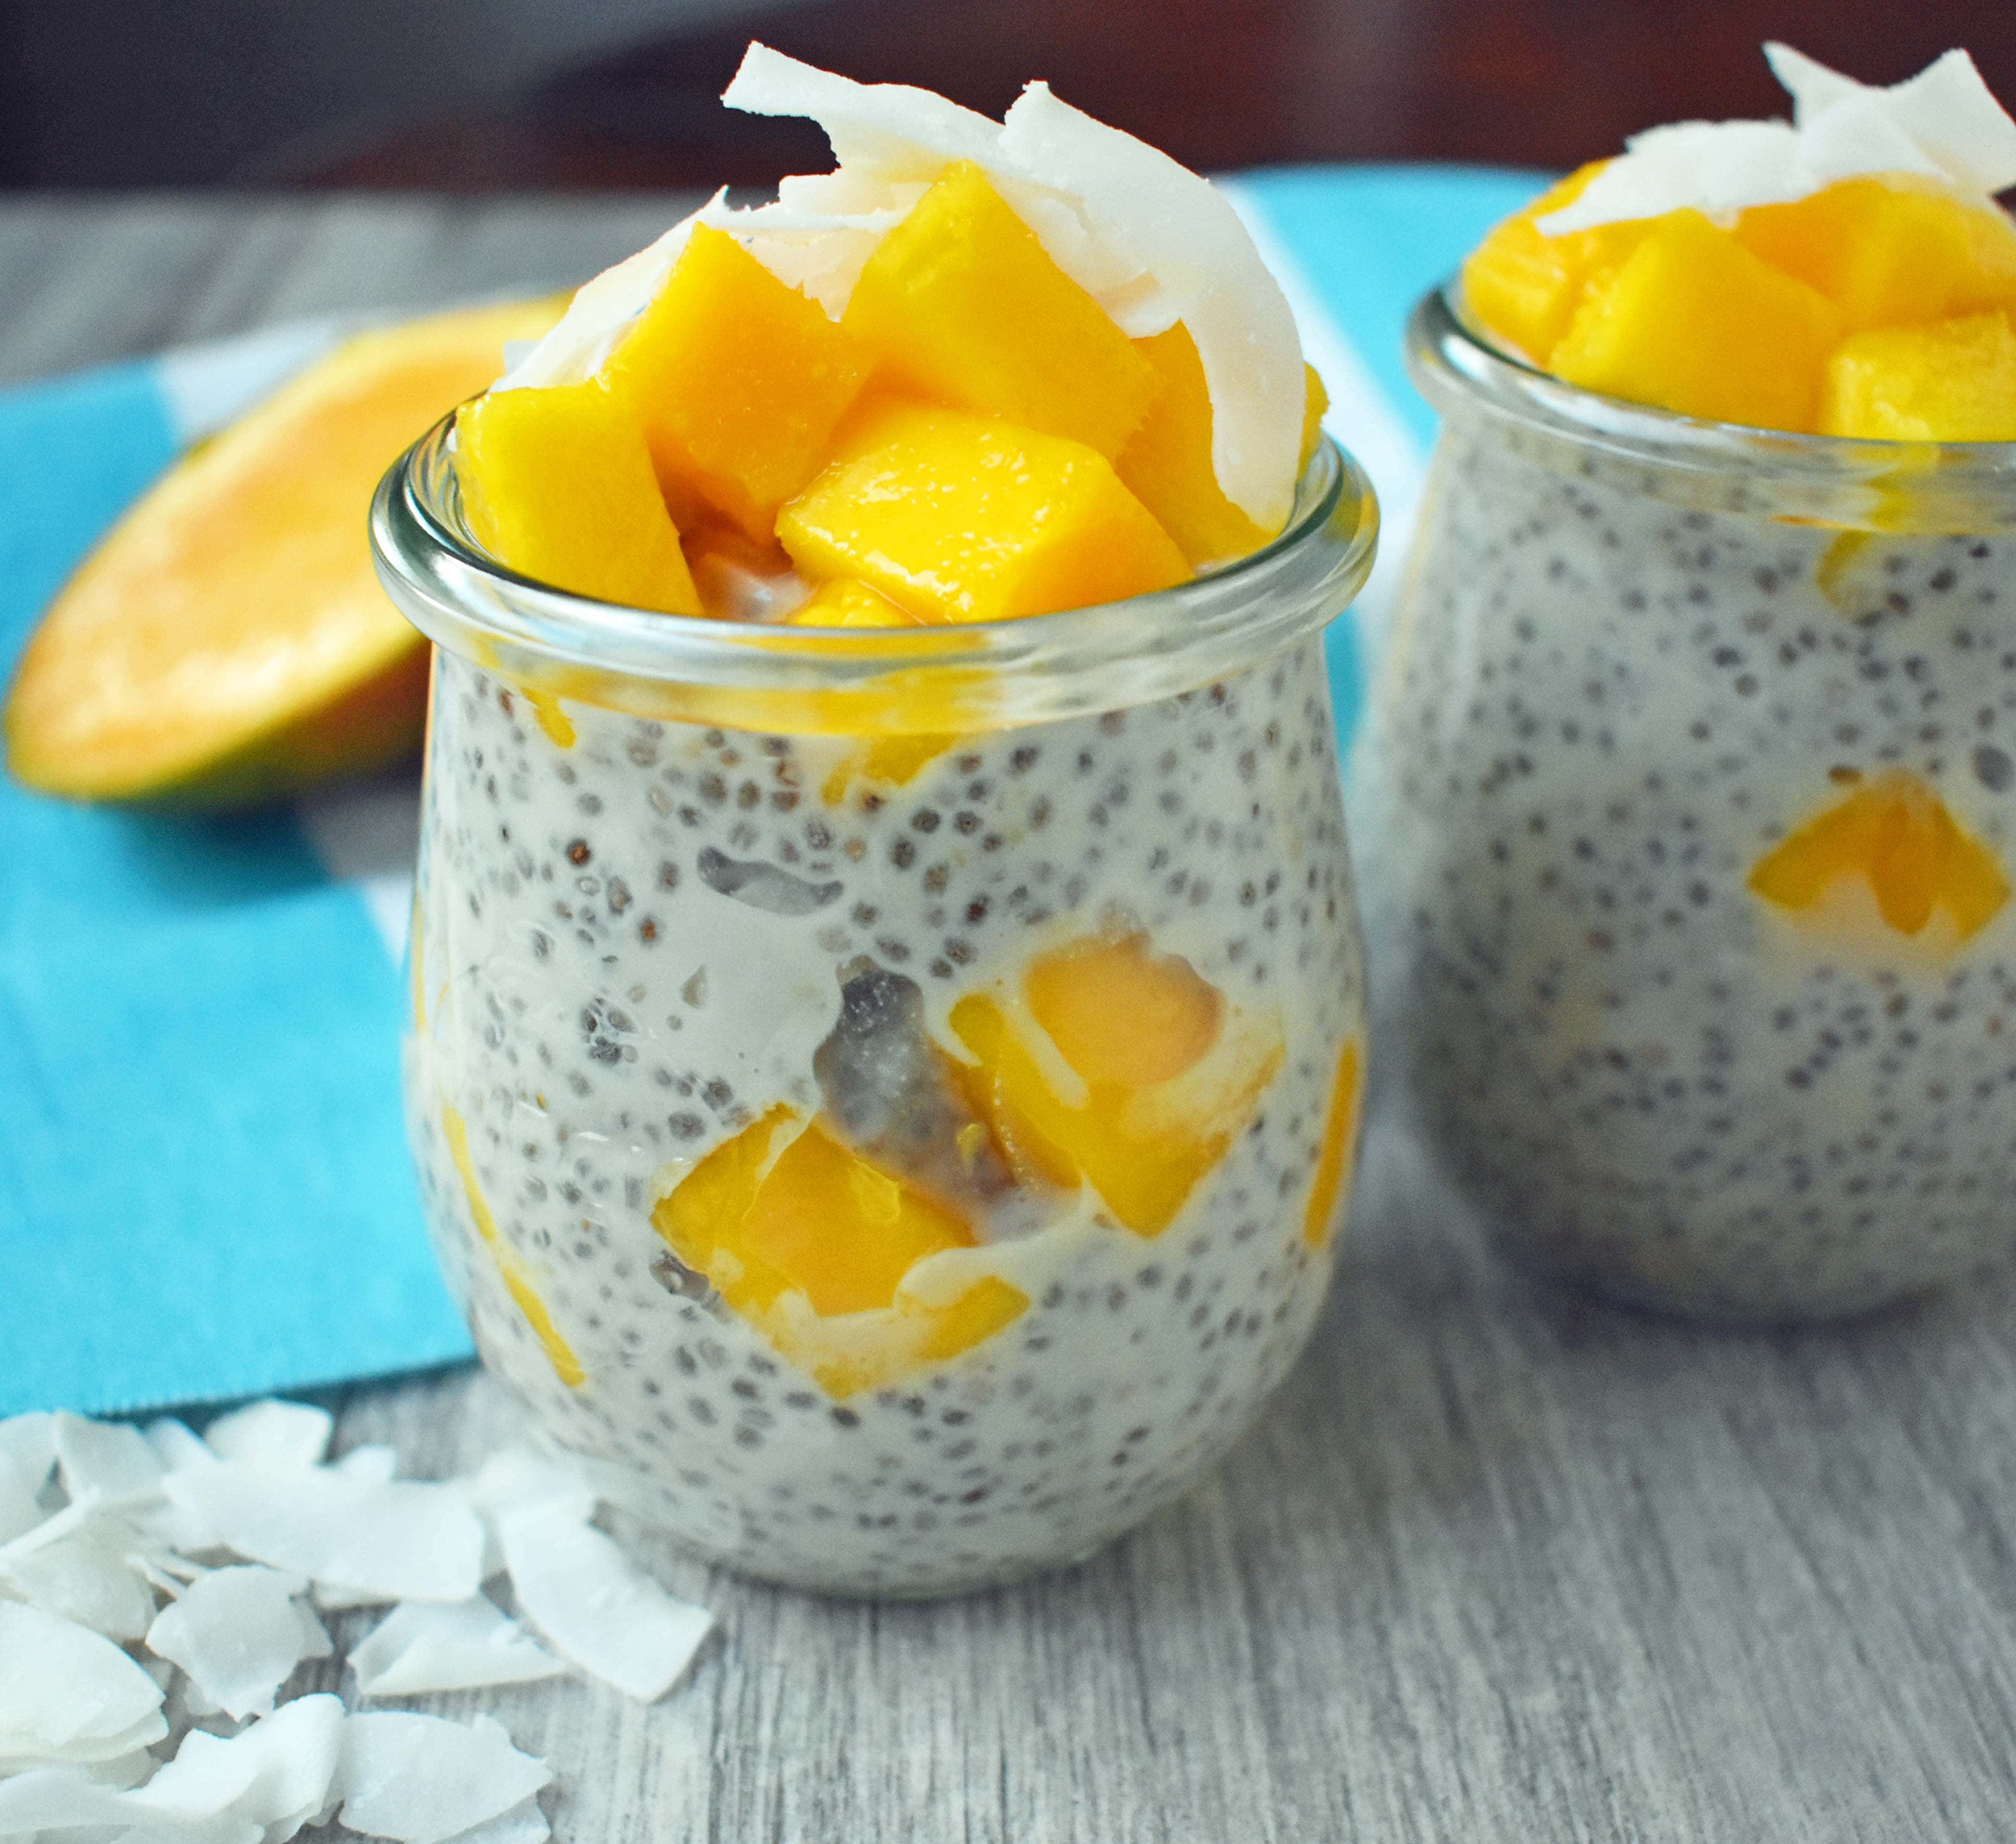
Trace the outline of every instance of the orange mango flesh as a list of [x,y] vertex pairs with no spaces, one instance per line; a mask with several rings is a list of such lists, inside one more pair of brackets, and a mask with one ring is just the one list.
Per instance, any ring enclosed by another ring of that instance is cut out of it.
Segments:
[[1853,335],[1838,345],[1827,361],[1818,424],[1822,433],[1845,437],[1897,440],[2016,440],[2016,333],[2006,312],[1991,311],[1928,325],[1879,328]]
[[22,657],[4,719],[9,768],[27,785],[77,798],[232,806],[272,798],[326,775],[365,771],[396,759],[417,744],[423,715],[426,645],[388,601],[373,574],[365,533],[369,500],[386,467],[434,421],[497,376],[505,341],[536,337],[556,318],[560,303],[541,300],[443,315],[346,341],[241,421],[184,458],[128,511],[57,595]]
[[890,1379],[920,1364],[945,1361],[990,1336],[1027,1308],[1027,1297],[998,1277],[984,1277],[944,1303],[926,1305],[904,1291],[903,1282],[918,1262],[941,1251],[974,1246],[976,1235],[959,1214],[848,1149],[821,1118],[800,1127],[797,1113],[781,1104],[707,1155],[653,1210],[652,1224],[683,1264],[708,1278],[723,1299],[837,1396]]
[[917,618],[865,583],[852,578],[837,578],[822,584],[807,602],[784,619],[788,625],[845,628],[884,628],[911,627],[921,624]]
[[[1121,480],[1172,537],[1192,566],[1198,567],[1249,554],[1278,534],[1265,530],[1226,497],[1219,487],[1212,457],[1213,414],[1208,385],[1193,340],[1180,321],[1163,332],[1134,343],[1161,378],[1161,387],[1142,423],[1114,463]],[[1305,365],[1305,414],[1300,466],[1305,467],[1319,437],[1328,397],[1313,367]]]
[[1798,201],[1745,210],[1726,230],[1685,211],[1550,238],[1535,221],[1574,200],[1601,164],[1586,167],[1493,229],[1464,264],[1462,284],[1467,310],[1489,332],[1572,384],[1694,415],[1775,429],[1887,440],[2013,440],[2010,361],[1998,323],[2016,309],[2016,227],[2001,210],[1908,174],[1845,180]]
[[570,1344],[560,1332],[535,1287],[523,1259],[503,1239],[481,1191],[469,1145],[466,1123],[455,1108],[443,1105],[443,1129],[463,1189],[474,1228],[496,1265],[502,1282],[524,1317],[557,1377],[570,1388],[580,1388],[586,1381],[586,1374]]
[[1121,937],[1093,936],[1036,958],[1024,976],[1028,1008],[1073,1071],[1086,1084],[1139,1085],[1175,1079],[1208,1054],[1223,1027],[1223,996],[1179,956],[1154,954],[1146,935],[1136,932]]
[[1305,1241],[1312,1247],[1319,1247],[1327,1240],[1341,1217],[1355,1159],[1363,1093],[1363,1042],[1354,1037],[1342,1048],[1334,1077],[1304,1220]]
[[875,354],[884,382],[923,400],[1082,442],[1111,460],[1139,425],[1158,389],[1157,373],[1088,293],[1059,269],[1037,238],[970,161],[952,164],[869,259],[844,310],[844,328]]
[[599,374],[611,397],[628,408],[643,430],[666,502],[682,528],[709,512],[758,540],[769,540],[778,509],[823,465],[835,429],[866,382],[872,362],[870,351],[805,294],[784,284],[723,231],[698,227],[659,292]]
[[489,394],[458,414],[455,464],[470,531],[484,548],[516,571],[576,595],[668,613],[699,614],[702,607],[642,434],[630,411],[593,380],[578,384]]
[[1749,888],[1773,905],[1795,912],[1814,911],[1844,879],[1866,879],[1885,925],[1906,936],[1918,935],[1937,911],[1945,912],[1961,942],[1974,936],[2000,912],[2011,893],[2008,878],[1992,851],[1961,831],[1935,792],[1913,775],[1894,771],[1859,788],[1789,835],[1755,861],[1748,877]]
[[[968,1098],[1021,1183],[1067,1188],[1088,1182],[1121,1224],[1146,1238],[1167,1229],[1199,1182],[1223,1159],[1280,1065],[1279,1037],[1236,1045],[1221,1080],[1202,1084],[1184,1080],[1204,1069],[1205,1017],[1212,1019],[1211,1041],[1221,1036],[1219,1012],[1200,1001],[1194,971],[1175,957],[1155,958],[1123,942],[1075,944],[1032,969],[1028,996],[1064,1033],[1051,1040],[1058,1055],[1102,1072],[1100,1080],[1085,1080],[1083,1100],[1063,1098],[997,998],[971,994],[952,1007],[949,1023],[974,1061],[961,1072]],[[1133,1019],[1143,1041],[1125,1051],[1111,1026],[1089,1023],[1110,978],[1110,1003],[1141,1006]],[[1111,1080],[1121,1072],[1149,1080]]]
[[1094,448],[1006,422],[903,402],[886,402],[858,421],[838,458],[779,515],[777,533],[801,572],[811,579],[857,578],[927,621],[977,621],[1034,614],[1106,602],[1174,585],[1191,573],[1183,554]]
[[1607,284],[1586,296],[1547,364],[1557,376],[1585,388],[1700,418],[1796,431],[1814,427],[1822,366],[1841,330],[1840,311],[1815,289],[1769,265],[1695,211],[1679,211],[1654,221]]

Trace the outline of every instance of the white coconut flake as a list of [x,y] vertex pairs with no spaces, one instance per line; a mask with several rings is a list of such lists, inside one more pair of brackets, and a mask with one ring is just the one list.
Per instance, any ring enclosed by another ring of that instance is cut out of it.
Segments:
[[139,1429],[121,1423],[101,1422],[59,1411],[54,1417],[52,1430],[57,1462],[63,1483],[74,1504],[117,1505],[142,1503],[158,1495],[164,1471],[161,1461]]
[[211,1464],[215,1457],[204,1442],[179,1420],[165,1417],[149,1424],[142,1433],[167,1471],[172,1472],[192,1465]]
[[261,1827],[267,1844],[282,1844],[329,1809],[347,1723],[340,1698],[324,1692],[296,1699],[232,1737],[221,1738],[195,1730],[185,1738],[175,1756],[143,1788],[128,1796],[136,1817],[194,1826],[223,1819]]
[[0,1560],[0,1583],[29,1602],[118,1641],[140,1638],[154,1616],[155,1595],[132,1558],[136,1533],[120,1519],[104,1518],[88,1521],[64,1537],[16,1557]]
[[543,1844],[551,1835],[550,1828],[535,1798],[491,1820],[454,1836],[446,1844]]
[[73,1767],[34,1767],[0,1781],[0,1838],[33,1838],[37,1832],[98,1824],[118,1825],[131,1822],[137,1816],[123,1790],[105,1785],[85,1771]]
[[219,1458],[291,1471],[319,1464],[325,1455],[333,1426],[333,1418],[325,1410],[309,1405],[265,1399],[224,1415],[211,1423],[202,1438],[205,1445]]
[[391,1697],[535,1680],[560,1674],[567,1668],[487,1598],[481,1596],[458,1607],[415,1602],[401,1604],[349,1653],[362,1697]]
[[398,1712],[352,1716],[344,1725],[340,1763],[334,1789],[340,1799],[342,1822],[355,1831],[409,1844],[442,1844],[510,1812],[551,1781],[552,1772],[543,1760],[517,1751],[502,1724],[481,1716],[466,1726],[438,1717]]
[[385,1482],[395,1478],[398,1468],[397,1450],[388,1445],[368,1444],[353,1448],[333,1463],[334,1470],[351,1479]]
[[113,1759],[160,1740],[167,1731],[160,1712],[161,1688],[116,1645],[88,1628],[27,1604],[0,1603],[0,1756],[79,1763]]
[[558,1652],[581,1669],[642,1702],[656,1701],[684,1673],[712,1625],[705,1609],[675,1600],[633,1563],[607,1536],[572,1515],[565,1505],[549,1505],[511,1512],[499,1520],[499,1534],[520,1608]]
[[1765,57],[1794,102],[1794,121],[1688,122],[1650,130],[1627,139],[1625,153],[1605,167],[1570,204],[1536,221],[1543,235],[1556,235],[1690,207],[1726,223],[1745,208],[1795,200],[1844,179],[1871,174],[1915,174],[1984,203],[2016,182],[2016,124],[1992,95],[1967,52],[1951,50],[1910,79],[1886,88],[1863,85],[1780,43],[1766,45]]
[[309,1584],[298,1574],[257,1565],[240,1565],[215,1569],[191,1584],[182,1598],[159,1614],[146,1634],[148,1648],[182,1669],[207,1699],[236,1720],[271,1713],[279,1690],[306,1656],[327,1656],[330,1649],[326,1632],[296,1601]]
[[304,1575],[355,1597],[355,1603],[409,1599],[462,1602],[473,1597],[480,1586],[484,1541],[483,1526],[462,1491],[449,1485],[384,1479],[329,1467],[308,1467],[277,1477],[243,1461],[220,1461],[212,1468],[192,1468],[168,1475],[165,1486],[171,1501],[244,1557]]

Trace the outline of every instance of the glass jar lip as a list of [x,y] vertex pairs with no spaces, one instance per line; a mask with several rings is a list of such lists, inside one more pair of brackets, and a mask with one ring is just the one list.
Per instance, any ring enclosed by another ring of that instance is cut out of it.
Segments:
[[1406,353],[1410,375],[1438,411],[1483,415],[1581,459],[1595,456],[1641,471],[1639,484],[1658,494],[1694,503],[1712,481],[1723,504],[1787,517],[1878,530],[1910,529],[1983,534],[2016,527],[2016,441],[1936,442],[1875,440],[1781,431],[1704,420],[1594,392],[1559,379],[1492,342],[1467,318],[1455,278],[1424,293],[1409,318]]
[[[1197,688],[1279,652],[1341,614],[1363,587],[1374,561],[1380,521],[1375,492],[1359,463],[1326,437],[1303,474],[1287,527],[1260,551],[1166,591],[1049,614],[985,622],[885,630],[844,630],[736,623],[640,609],[571,595],[520,577],[480,550],[463,524],[450,451],[451,412],[392,464],[374,494],[369,530],[377,573],[400,609],[436,643],[509,674],[573,685],[585,698],[636,710],[650,703],[618,688],[698,688],[781,703],[802,720],[810,697],[833,729],[851,728],[848,706],[874,707],[877,730],[1005,724],[1127,706]],[[945,685],[954,679],[964,688],[956,710],[945,706]]]

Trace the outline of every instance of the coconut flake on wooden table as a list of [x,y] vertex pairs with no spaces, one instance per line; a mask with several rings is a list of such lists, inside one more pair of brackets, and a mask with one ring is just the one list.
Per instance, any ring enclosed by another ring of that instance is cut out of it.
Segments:
[[361,1697],[390,1697],[532,1681],[563,1673],[567,1668],[485,1596],[454,1606],[419,1602],[401,1603],[349,1652]]
[[210,1423],[202,1437],[203,1443],[219,1458],[292,1470],[315,1465],[323,1460],[333,1429],[333,1418],[327,1411],[310,1405],[265,1399],[223,1415]]
[[2016,183],[2016,124],[1996,99],[1965,50],[1950,50],[1913,77],[1889,88],[1866,86],[1780,43],[1763,48],[1773,73],[1794,99],[1794,120],[1687,122],[1653,128],[1627,138],[1625,153],[1606,165],[1569,204],[1536,221],[1536,228],[1550,237],[1690,207],[1726,223],[1750,207],[1791,202],[1847,178],[1881,174],[1913,174],[1983,202]]
[[136,1819],[146,1817],[193,1827],[228,1820],[262,1828],[265,1844],[283,1844],[307,1825],[326,1819],[333,1803],[333,1786],[348,1720],[340,1698],[326,1692],[295,1699],[229,1738],[194,1730],[183,1741],[176,1754],[146,1785],[126,1795]]
[[119,1647],[96,1632],[33,1605],[0,1601],[0,1771],[15,1762],[83,1763],[110,1760],[150,1745],[167,1734],[160,1685]]
[[384,1712],[353,1716],[344,1725],[340,1760],[333,1790],[344,1824],[361,1834],[399,1840],[401,1844],[445,1844],[519,1807],[553,1778],[545,1761],[518,1751],[500,1724],[481,1715],[467,1726],[427,1715]]
[[191,1583],[181,1597],[156,1617],[145,1635],[149,1648],[185,1671],[209,1702],[237,1720],[271,1713],[279,1689],[304,1659],[329,1656],[331,1641],[319,1620],[298,1601],[310,1585],[304,1576],[255,1563],[216,1569]]

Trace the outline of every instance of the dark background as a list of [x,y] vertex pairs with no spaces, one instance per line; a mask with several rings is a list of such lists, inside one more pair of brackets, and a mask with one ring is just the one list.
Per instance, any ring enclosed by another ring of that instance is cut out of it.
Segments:
[[1761,39],[1778,36],[1867,81],[1896,81],[1953,44],[1968,46],[1997,93],[2016,99],[2016,0],[1942,0],[1913,5],[1849,0],[6,0],[0,7],[0,186],[365,186],[478,191],[758,184],[826,164],[815,129],[731,116],[715,100],[750,36],[860,78],[917,83],[997,115],[1027,77],[1046,77],[1064,97],[1206,169],[1332,159],[1456,159],[1559,167],[1611,149],[1633,128],[1677,118],[1780,113],[1784,102],[1758,53]]

